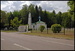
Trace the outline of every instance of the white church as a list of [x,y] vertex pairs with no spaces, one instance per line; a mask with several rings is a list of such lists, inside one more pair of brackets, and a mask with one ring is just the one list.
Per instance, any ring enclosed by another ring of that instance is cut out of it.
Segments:
[[18,31],[23,32],[27,32],[29,28],[30,29],[35,30],[39,30],[39,28],[41,25],[45,26],[45,29],[47,29],[47,26],[45,22],[41,21],[41,17],[39,15],[38,19],[39,18],[37,22],[33,23],[32,22],[31,13],[29,11],[28,21],[28,25],[22,25],[18,27]]

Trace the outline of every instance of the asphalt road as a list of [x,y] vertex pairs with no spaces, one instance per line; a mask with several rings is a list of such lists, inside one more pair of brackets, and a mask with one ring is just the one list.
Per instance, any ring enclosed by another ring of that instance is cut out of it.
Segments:
[[60,39],[45,37],[35,36],[29,35],[21,34],[18,32],[7,33],[5,32],[1,32],[1,50],[74,50],[74,40],[72,40]]

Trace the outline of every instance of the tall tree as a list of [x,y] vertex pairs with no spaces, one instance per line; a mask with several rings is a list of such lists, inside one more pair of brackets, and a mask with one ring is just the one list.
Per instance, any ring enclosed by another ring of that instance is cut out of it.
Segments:
[[14,9],[13,15],[14,17],[18,17],[19,21],[21,19],[21,15],[19,11],[15,10]]
[[39,8],[39,16],[42,16],[42,9],[40,5]]
[[37,5],[35,7],[35,13],[34,22],[36,22],[40,19],[38,19],[39,15],[39,9]]
[[52,13],[51,13],[47,11],[49,21],[48,19],[48,28],[49,26],[50,28],[53,23],[52,17]]
[[44,14],[43,20],[47,25],[48,28],[49,26],[48,20],[49,22],[47,11],[45,9]]
[[41,21],[43,21],[44,13],[42,10],[41,6],[39,6],[39,16],[41,17]]
[[14,13],[10,12],[10,19],[12,19],[13,21],[14,17],[13,14]]
[[57,23],[57,24],[61,24],[62,20],[62,15],[61,17],[62,13],[59,11],[56,17]]
[[69,11],[70,15],[71,13],[71,18],[72,22],[71,20],[72,24],[71,22],[72,26],[73,28],[74,26],[75,19],[74,21],[75,9],[74,11],[75,7],[74,4],[75,6],[75,1],[71,0],[69,0],[68,3],[67,3],[70,8]]
[[5,11],[1,11],[1,22],[4,23],[6,22],[6,12]]
[[53,12],[51,14],[51,18],[52,24],[55,24],[56,22],[56,14],[54,9]]
[[11,11],[9,14],[8,12],[8,20],[9,25],[8,28],[9,26],[8,30],[11,26],[11,20],[15,19],[14,18],[14,17]]
[[23,20],[18,20],[18,17],[15,17],[12,21],[11,19],[11,24],[13,27],[14,28],[17,30],[19,26],[22,21]]
[[28,7],[25,3],[25,5],[23,5],[22,9],[20,11],[21,16],[22,18],[21,17],[22,21],[22,24],[27,24],[28,18]]
[[6,12],[1,10],[1,18],[0,16],[1,22],[0,21],[1,24],[1,28],[4,28],[7,21]]
[[32,23],[34,22],[35,14],[35,9],[33,4],[30,4],[28,8],[28,9],[31,14],[32,20],[33,20]]
[[70,28],[71,26],[71,14],[70,16],[68,12],[66,12],[62,14],[62,25],[67,28]]

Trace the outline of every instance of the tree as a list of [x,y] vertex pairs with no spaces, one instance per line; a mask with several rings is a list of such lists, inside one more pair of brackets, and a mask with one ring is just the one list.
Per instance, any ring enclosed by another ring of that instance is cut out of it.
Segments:
[[56,23],[61,25],[62,19],[61,15],[63,14],[59,11],[57,15],[56,16]]
[[12,21],[11,19],[11,24],[13,27],[14,29],[15,27],[16,31],[22,21],[21,19],[19,22],[18,17],[15,17]]
[[10,20],[13,20],[14,18],[13,14],[14,13],[10,12]]
[[73,28],[74,26],[74,22],[75,22],[74,18],[75,12],[74,14],[75,10],[74,11],[75,7],[74,4],[75,6],[75,1],[71,0],[69,0],[67,3],[69,7],[70,7],[69,12],[71,15],[71,20],[72,24],[71,22]]
[[14,18],[13,13],[11,12],[8,13],[8,19],[9,27],[8,30],[11,26],[11,20],[15,19]]
[[39,28],[41,32],[42,33],[45,28],[42,24]]
[[51,14],[52,18],[51,16],[52,24],[54,24],[56,23],[56,14],[54,9],[53,12]]
[[34,23],[36,18],[34,17],[36,17],[35,14],[35,9],[33,4],[30,4],[28,8],[28,11],[31,13],[32,21],[33,19],[32,23]]
[[75,1],[71,0],[69,0],[68,3],[67,3],[70,8],[69,10],[73,15],[74,9],[74,7]]
[[6,14],[6,24],[5,25],[8,29],[9,27],[9,22],[10,18],[9,20],[10,14],[8,11]]
[[5,11],[1,11],[1,22],[4,23],[6,22],[6,12]]
[[48,20],[49,22],[47,11],[45,9],[44,14],[44,15],[42,19],[43,19],[43,20],[47,25],[47,27],[49,27],[48,24],[49,26]]
[[27,24],[28,22],[28,7],[25,3],[25,5],[23,5],[22,9],[20,11],[22,22],[22,24]]
[[43,17],[42,16],[42,9],[40,5],[39,7],[39,16]]
[[1,22],[0,21],[1,24],[1,28],[4,28],[7,21],[6,12],[1,10],[1,18],[0,16]]
[[65,33],[65,28],[71,28],[71,14],[70,16],[68,12],[64,12],[66,13],[62,13],[62,25],[64,28],[64,35]]
[[54,14],[55,17],[56,12],[55,14],[55,10],[54,9],[52,13]]
[[61,25],[59,24],[53,24],[51,27],[51,28],[54,34],[55,33],[59,33],[61,30]]
[[51,26],[54,22],[53,23],[54,20],[52,16],[53,16],[52,13],[47,11],[49,21],[48,19],[48,27],[52,27]]
[[14,17],[18,17],[19,21],[21,18],[21,16],[19,11],[15,10],[14,9],[13,15]]
[[39,15],[39,9],[37,5],[35,7],[35,17],[33,18],[34,22],[36,22],[40,19],[38,19]]
[[71,28],[71,14],[70,16],[68,12],[66,12],[62,14],[62,26],[66,27],[67,28]]

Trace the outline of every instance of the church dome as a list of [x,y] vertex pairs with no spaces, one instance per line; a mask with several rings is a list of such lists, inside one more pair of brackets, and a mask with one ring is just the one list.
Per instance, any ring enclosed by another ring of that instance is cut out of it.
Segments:
[[39,23],[45,23],[42,21],[37,21],[36,24]]

